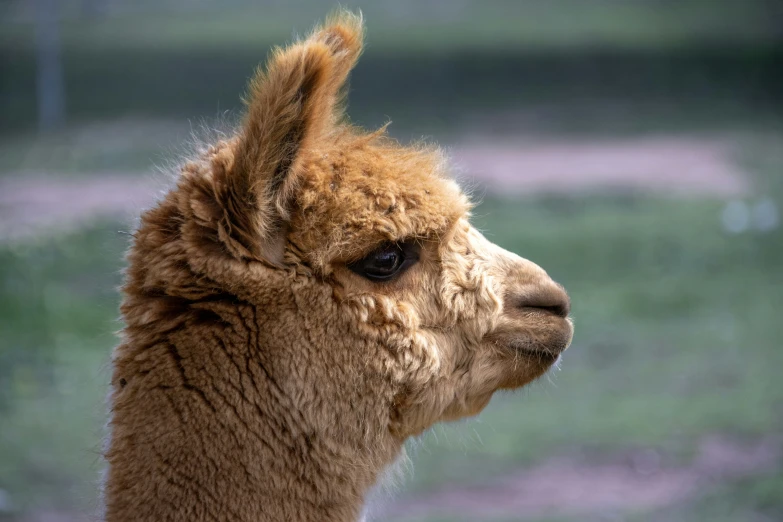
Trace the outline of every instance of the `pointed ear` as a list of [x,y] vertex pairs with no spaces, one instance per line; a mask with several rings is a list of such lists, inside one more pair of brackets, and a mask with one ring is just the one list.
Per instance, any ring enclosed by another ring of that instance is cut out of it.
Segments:
[[225,222],[221,237],[240,243],[231,249],[277,264],[282,260],[289,201],[297,179],[301,155],[338,122],[342,115],[341,100],[343,87],[362,50],[363,28],[361,17],[348,12],[341,12],[329,18],[307,38],[286,48],[274,50],[265,69],[259,69],[250,83],[246,99],[247,111],[243,126],[237,140],[231,165],[213,172],[216,183],[223,186],[221,202]]

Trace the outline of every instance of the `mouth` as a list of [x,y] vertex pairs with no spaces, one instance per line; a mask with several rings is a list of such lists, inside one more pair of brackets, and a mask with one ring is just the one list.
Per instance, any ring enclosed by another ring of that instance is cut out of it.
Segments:
[[525,342],[511,341],[506,344],[507,349],[517,354],[544,362],[549,360],[554,361],[559,357],[566,348],[558,349],[554,349],[550,346],[535,346]]
[[533,324],[524,328],[508,329],[503,329],[490,335],[488,339],[498,346],[502,347],[511,352],[517,354],[543,362],[550,361],[554,362],[571,344],[574,330],[572,320],[542,309],[532,309],[531,313],[544,320],[544,324]]

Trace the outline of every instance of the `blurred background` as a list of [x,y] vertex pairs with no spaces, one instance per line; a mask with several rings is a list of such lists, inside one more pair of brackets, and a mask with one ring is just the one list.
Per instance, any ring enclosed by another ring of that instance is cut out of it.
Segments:
[[[404,141],[426,137],[448,146],[458,176],[481,200],[473,220],[492,240],[544,266],[571,293],[577,334],[559,369],[521,392],[497,395],[479,418],[435,428],[409,446],[412,461],[396,494],[374,500],[383,521],[783,521],[783,320],[783,234],[780,223],[783,200],[783,2],[772,0],[396,0],[341,1],[344,6],[363,9],[369,45],[351,80],[349,113],[355,122],[374,129],[392,119],[390,133]],[[110,354],[118,328],[118,286],[133,219],[170,183],[171,171],[203,129],[227,129],[237,117],[245,83],[271,46],[291,41],[335,7],[330,2],[269,0],[2,0],[0,12],[0,520],[69,522],[94,519],[99,488]]]

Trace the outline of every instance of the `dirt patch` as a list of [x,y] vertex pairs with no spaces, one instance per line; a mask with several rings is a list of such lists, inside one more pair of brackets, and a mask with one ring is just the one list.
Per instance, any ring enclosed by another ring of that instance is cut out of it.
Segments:
[[490,518],[521,518],[618,514],[663,508],[691,497],[717,481],[773,471],[779,468],[782,451],[780,440],[772,439],[749,445],[741,444],[724,438],[712,436],[704,439],[693,462],[687,467],[663,466],[663,456],[651,448],[603,464],[589,464],[566,458],[556,458],[536,467],[506,476],[481,486],[445,488],[429,495],[404,497],[388,507],[389,520],[400,520],[416,517],[434,516],[457,517],[462,520],[478,520]]
[[[502,194],[531,194],[544,192],[575,193],[615,191],[639,191],[670,195],[688,195],[729,197],[741,195],[751,191],[747,178],[730,160],[732,144],[724,140],[699,140],[691,138],[667,138],[589,142],[534,142],[525,138],[504,142],[472,142],[451,148],[458,177],[471,186]],[[24,172],[0,177],[0,240],[26,237],[43,232],[57,232],[78,226],[97,217],[110,216],[134,216],[154,201],[169,181],[165,176],[137,173],[106,173],[85,177],[70,177],[47,173]]]
[[524,193],[552,192],[559,193],[595,192],[609,190],[652,192],[668,195],[709,195],[722,197],[742,195],[751,190],[747,178],[731,160],[733,145],[727,140],[719,140],[668,137],[664,138],[585,142],[539,142],[518,138],[515,142],[499,143],[477,143],[453,149],[453,158],[464,173],[462,177],[467,180],[473,180],[493,191]]
[[101,217],[115,217],[129,220],[139,214],[140,210],[152,204],[161,190],[161,183],[148,176],[136,173],[121,173],[105,174],[88,177],[71,177],[37,173],[20,173],[11,177],[0,178],[0,240],[12,240],[42,233],[55,234],[69,231]]

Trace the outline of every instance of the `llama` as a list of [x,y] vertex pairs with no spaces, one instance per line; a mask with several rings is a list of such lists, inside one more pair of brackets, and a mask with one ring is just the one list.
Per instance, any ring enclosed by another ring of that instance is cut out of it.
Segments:
[[360,17],[341,11],[305,39],[274,52],[249,84],[244,121],[234,136],[219,142],[182,167],[176,187],[142,217],[130,249],[121,311],[126,326],[113,356],[110,435],[104,493],[106,521],[357,521],[366,495],[382,471],[400,455],[404,441],[436,423],[478,414],[497,390],[519,388],[545,373],[573,338],[567,294],[540,267],[487,241],[469,222],[470,201],[448,176],[443,156],[434,146],[402,146],[380,131],[365,132],[346,123],[341,104],[346,80],[362,49],[363,27]]

